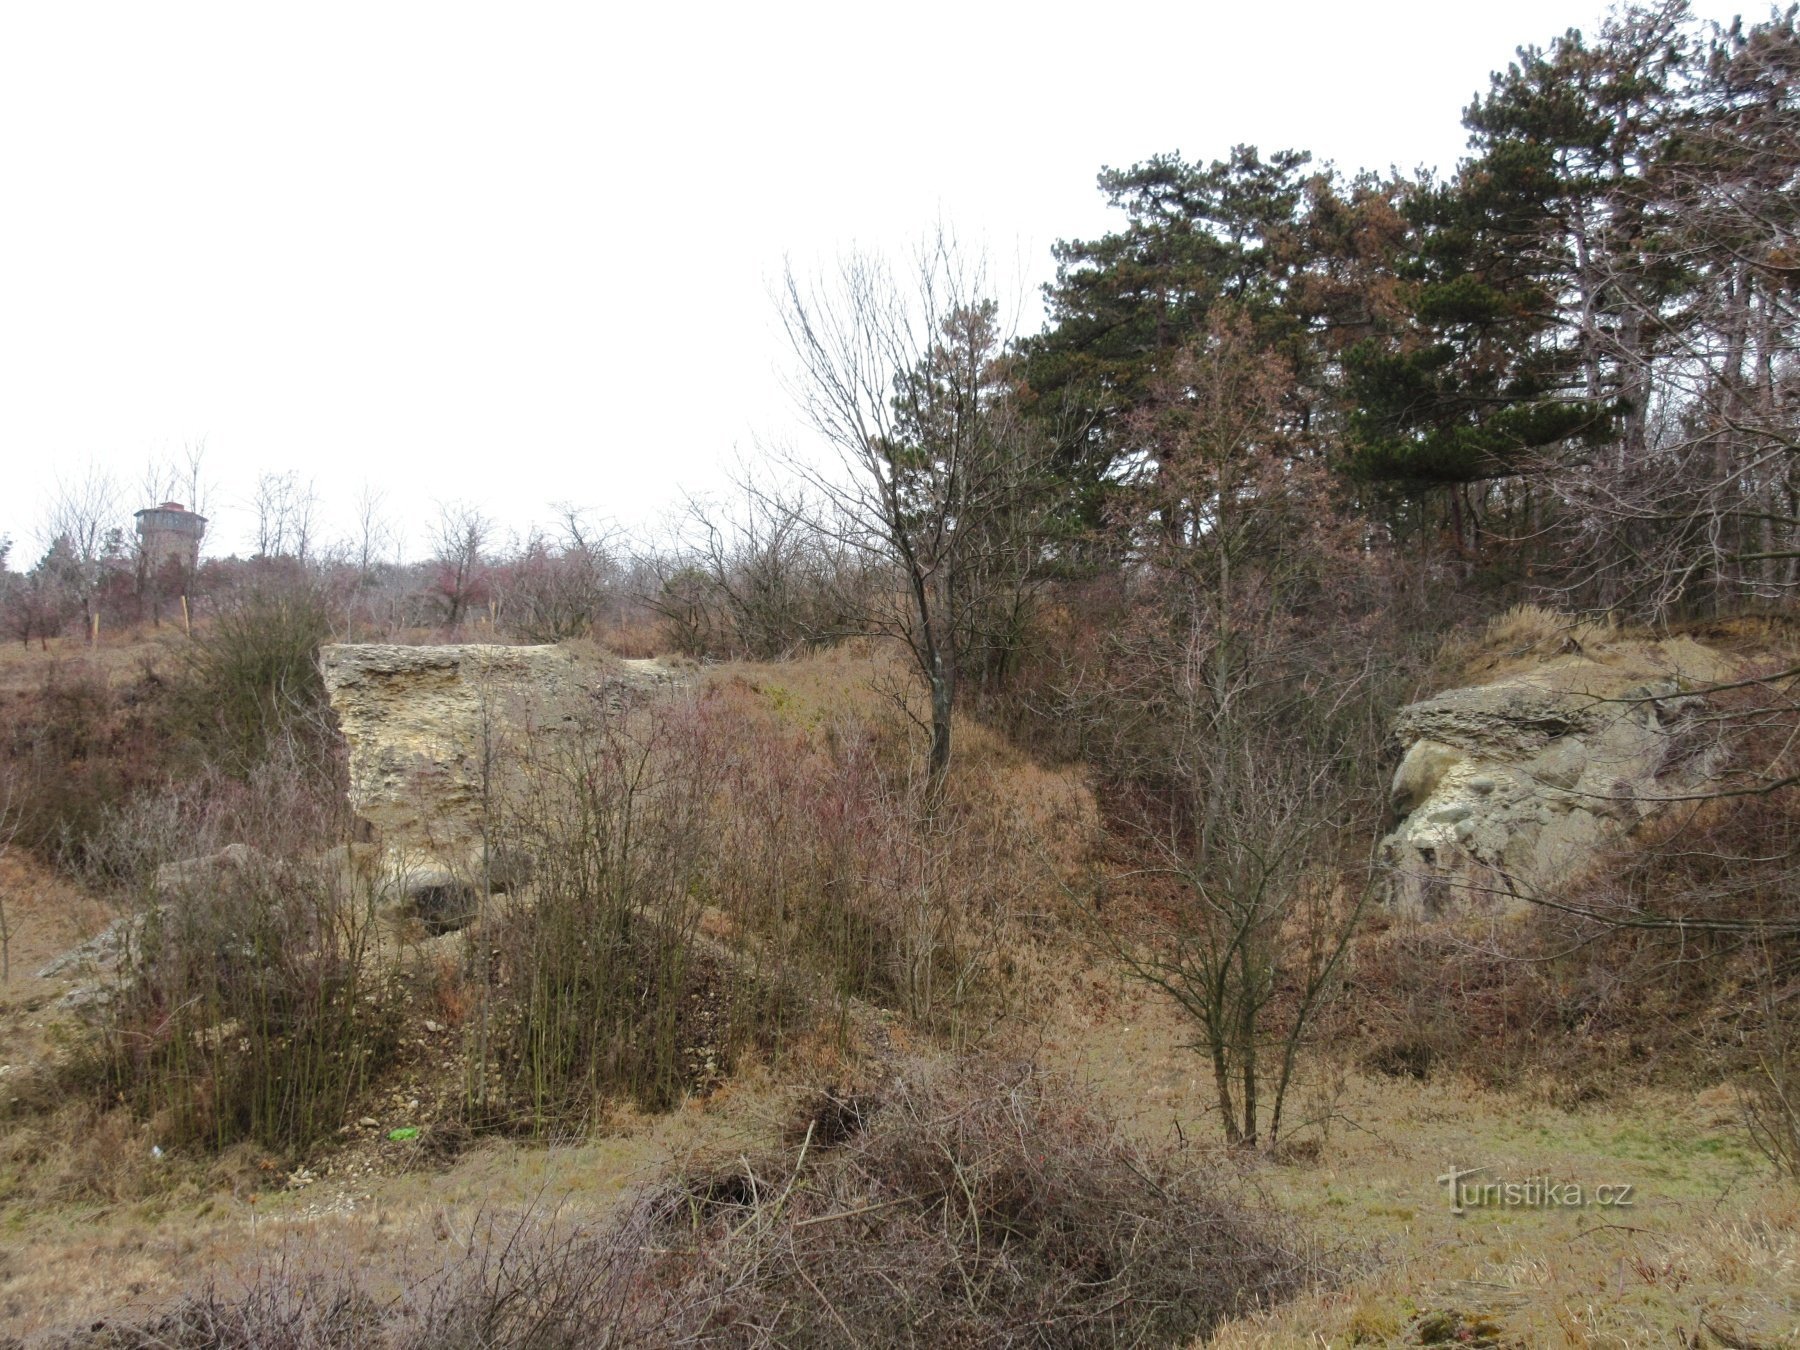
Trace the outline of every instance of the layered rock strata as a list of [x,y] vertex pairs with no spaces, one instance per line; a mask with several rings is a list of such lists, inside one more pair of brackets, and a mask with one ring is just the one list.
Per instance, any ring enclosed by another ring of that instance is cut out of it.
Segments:
[[596,699],[612,701],[674,680],[674,672],[656,662],[585,659],[562,646],[341,644],[322,648],[321,664],[329,698],[348,745],[350,804],[379,852],[378,886],[387,903],[408,909],[437,931],[457,927],[471,916],[477,891],[506,889],[520,881],[526,865],[496,847],[487,830],[518,762],[520,739],[555,735]]
[[1429,916],[1468,906],[1515,907],[1588,870],[1604,848],[1652,815],[1705,788],[1722,754],[1703,712],[1705,700],[1682,692],[1682,680],[1672,677],[1607,692],[1606,670],[1564,666],[1541,678],[1528,675],[1442,693],[1401,710],[1393,734],[1402,755],[1392,783],[1392,809],[1399,822],[1383,842],[1392,902],[1399,909]]

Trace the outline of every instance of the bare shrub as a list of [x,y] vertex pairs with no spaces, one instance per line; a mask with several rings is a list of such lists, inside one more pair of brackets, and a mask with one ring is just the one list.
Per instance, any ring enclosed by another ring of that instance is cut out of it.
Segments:
[[78,565],[68,540],[58,537],[35,565],[18,577],[0,567],[0,623],[27,648],[34,635],[39,641],[41,650],[48,650],[48,639],[61,634],[80,607],[80,582]]
[[690,501],[678,526],[679,538],[672,546],[645,559],[644,605],[662,618],[666,637],[678,652],[697,658],[770,660],[824,647],[866,631],[871,589],[877,580],[866,560],[822,519],[822,507],[799,493],[785,494],[745,486],[737,503]]
[[1765,975],[1762,987],[1762,1032],[1744,1098],[1746,1121],[1753,1141],[1788,1180],[1800,1185],[1800,1013],[1796,1012],[1795,1001],[1800,985],[1785,979],[1771,953],[1765,953]]
[[352,1098],[383,1065],[393,1046],[395,972],[376,958],[375,894],[318,853],[342,820],[342,804],[291,750],[264,761],[245,783],[220,774],[123,809],[95,839],[92,875],[126,895],[131,911],[117,926],[123,951],[100,1020],[98,1075],[103,1093],[152,1122],[163,1142],[220,1148],[245,1138],[282,1150],[298,1150],[339,1126]]
[[491,939],[479,944],[474,975],[480,1001],[468,1029],[470,1118],[489,1127],[559,1130],[590,1123],[609,1097],[625,1094],[649,1109],[667,1109],[687,1089],[727,1068],[740,1035],[732,1004],[745,987],[729,952],[699,942],[699,877],[708,844],[704,819],[707,769],[684,708],[655,702],[618,705],[602,694],[572,710],[557,732],[527,735],[508,751],[522,788],[499,811],[497,841],[533,860],[533,902],[493,912]]
[[1702,936],[1683,941],[1671,933],[1613,927],[1598,921],[1549,911],[1507,918],[1397,923],[1358,942],[1347,978],[1354,994],[1336,1028],[1345,1037],[1355,1036],[1364,1069],[1391,1076],[1428,1077],[1443,1072],[1466,1075],[1498,1089],[1543,1076],[1571,1101],[1598,1096],[1623,1083],[1644,1080],[1715,1081],[1720,1072],[1738,1075],[1751,1066],[1743,1036],[1754,1019],[1754,972],[1728,944]]
[[299,1150],[341,1125],[350,1101],[382,1065],[393,1040],[391,989],[367,959],[372,930],[368,915],[320,869],[265,863],[248,867],[214,891],[183,894],[154,912],[139,933],[131,980],[116,994],[106,1033],[110,1084],[172,1142],[222,1147],[248,1137],[274,1149]]
[[114,808],[162,776],[168,735],[161,725],[162,688],[152,672],[116,688],[103,669],[84,661],[48,663],[36,688],[13,699],[0,732],[0,771],[10,783],[18,846],[71,866],[82,866],[90,838]]
[[714,657],[727,650],[731,632],[716,589],[702,567],[691,557],[672,552],[653,559],[650,565],[656,577],[645,593],[645,603],[659,618],[659,638],[678,654],[696,659]]
[[[717,901],[737,922],[771,940],[768,956],[775,964],[792,961],[826,974],[840,994],[906,1008],[923,1016],[930,1012],[931,936],[942,923],[909,911],[942,909],[930,902],[932,864],[915,849],[917,821],[907,809],[903,793],[884,780],[868,728],[843,724],[819,748],[805,730],[762,713],[747,699],[723,699],[708,713],[715,725],[736,723],[719,741],[718,770],[724,790],[713,819],[723,846],[711,875]],[[904,951],[910,927],[914,952]]]
[[1593,1093],[1614,1079],[1716,1080],[1722,1072],[1740,1081],[1752,1098],[1782,1080],[1783,1036],[1800,962],[1800,795],[1791,789],[1680,804],[1607,853],[1592,870],[1553,893],[1534,895],[1527,913],[1444,923],[1383,922],[1359,939],[1352,960],[1355,1017],[1368,1068],[1404,1074],[1443,1067],[1502,1085],[1533,1069],[1560,1074]]
[[[739,682],[720,690],[698,709],[710,731],[708,757],[718,785],[709,818],[716,843],[706,875],[711,899],[742,929],[757,936],[756,959],[782,977],[794,970],[824,975],[842,1000],[864,1000],[904,1011],[919,1025],[963,1046],[976,1042],[1006,1009],[1014,958],[1031,945],[1017,920],[1041,873],[1032,828],[1013,811],[1016,803],[972,749],[988,739],[973,730],[966,771],[946,784],[935,810],[916,760],[907,754],[907,729],[897,714],[816,718]],[[1063,821],[1063,784],[1032,780],[1033,804],[1045,823]]]
[[442,602],[444,625],[453,631],[459,628],[470,608],[487,602],[491,580],[491,543],[496,530],[495,522],[474,505],[464,502],[439,503],[437,519],[430,525],[430,592]]
[[678,1344],[864,1346],[1099,1346],[1188,1343],[1226,1319],[1290,1295],[1323,1273],[1310,1245],[1258,1203],[1238,1179],[1172,1152],[1150,1153],[1126,1141],[1071,1081],[1027,1067],[966,1061],[958,1066],[905,1062],[888,1086],[865,1096],[830,1141],[815,1117],[784,1153],[673,1179],[644,1196],[621,1217],[597,1228],[536,1216],[478,1219],[459,1255],[435,1273],[396,1280],[390,1272],[312,1265],[293,1249],[234,1289],[208,1286],[147,1319],[91,1329],[61,1342],[69,1350],[251,1347],[574,1347]]
[[481,1350],[496,1346],[532,1347],[536,1350],[581,1350],[586,1347],[664,1344],[665,1309],[654,1285],[655,1236],[649,1210],[639,1205],[614,1222],[591,1227],[536,1213],[514,1218],[484,1213],[471,1227],[464,1258],[451,1264],[401,1304],[393,1343],[405,1347]]
[[1294,1233],[1251,1207],[1234,1179],[1168,1153],[1150,1154],[1127,1142],[1071,1081],[1027,1066],[968,1061],[957,1066],[910,1062],[858,1112],[862,1124],[835,1148],[808,1148],[688,1181],[674,1197],[664,1222],[694,1245],[685,1304],[702,1319],[694,1332],[734,1343],[905,1345],[927,1325],[934,1343],[951,1346],[1173,1344],[1203,1335],[1221,1320],[1291,1293],[1315,1271],[1310,1254]]
[[1109,823],[1126,903],[1104,915],[1107,886],[1097,898],[1094,932],[1133,975],[1168,995],[1192,1020],[1210,1067],[1223,1133],[1232,1144],[1279,1146],[1286,1098],[1302,1048],[1313,1039],[1315,1020],[1341,987],[1341,966],[1374,891],[1356,854],[1376,833],[1362,766],[1370,706],[1381,706],[1368,669],[1328,660],[1289,635],[1209,626],[1190,617],[1181,642],[1137,631],[1120,643],[1120,683],[1109,685],[1094,730],[1108,739],[1096,755],[1108,774]]
[[464,1014],[472,1125],[553,1133],[590,1124],[613,1097],[661,1110],[721,1079],[747,1049],[778,1050],[790,1035],[870,1005],[894,1008],[958,1046],[978,1042],[1006,1009],[1013,912],[1032,861],[1023,832],[975,778],[952,788],[951,809],[930,812],[902,731],[846,716],[819,727],[782,715],[740,682],[682,698],[621,705],[596,697],[552,730],[531,732],[504,752],[521,786],[501,792],[491,848],[534,860],[531,903],[484,899],[488,923],[468,974]]
[[497,605],[507,629],[530,642],[556,642],[588,636],[609,610],[616,610],[623,571],[611,552],[611,535],[589,525],[578,510],[565,507],[558,537],[534,530],[515,556],[496,569],[495,586]]
[[1345,979],[1353,996],[1345,1002],[1339,1032],[1355,1038],[1363,1069],[1383,1076],[1426,1079],[1441,1071],[1470,1073],[1492,1083],[1516,1079],[1527,1044],[1549,1023],[1533,1009],[1542,999],[1530,986],[1535,976],[1531,965],[1508,963],[1494,949],[1491,927],[1398,921],[1377,914],[1353,946]]
[[456,1255],[434,1270],[375,1273],[331,1260],[296,1242],[236,1281],[215,1277],[147,1317],[98,1324],[48,1344],[61,1350],[446,1350],[489,1350],[500,1347],[558,1350],[667,1344],[659,1335],[659,1292],[646,1284],[648,1215],[642,1212],[599,1228],[556,1221],[555,1216],[481,1214],[456,1246]]
[[330,635],[331,617],[324,591],[303,573],[274,574],[223,603],[205,632],[180,647],[173,693],[175,726],[208,761],[244,775],[281,739],[317,748],[314,760],[323,765],[332,758],[323,683],[317,660],[318,648]]

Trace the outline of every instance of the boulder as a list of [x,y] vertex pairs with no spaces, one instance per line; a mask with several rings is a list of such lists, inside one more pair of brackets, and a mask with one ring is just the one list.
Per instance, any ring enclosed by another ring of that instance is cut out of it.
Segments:
[[140,914],[116,919],[94,936],[54,958],[37,972],[37,979],[49,979],[82,976],[92,977],[112,974],[118,970],[134,946],[144,921]]
[[257,851],[242,843],[237,843],[225,847],[212,854],[171,862],[158,867],[153,880],[154,893],[161,899],[179,893],[190,893],[202,887],[212,886],[229,877],[245,870],[262,858]]
[[160,911],[161,903],[180,896],[197,894],[261,860],[261,854],[240,842],[209,854],[159,865],[151,882],[157,903],[143,911],[118,918],[89,939],[51,960],[37,973],[40,979],[77,979],[77,983],[58,1000],[56,1006],[62,1010],[87,1011],[109,1003],[117,981],[127,978],[127,962],[134,956],[149,918]]
[[1616,669],[1580,661],[1436,695],[1401,710],[1393,734],[1400,757],[1390,795],[1396,825],[1381,845],[1395,908],[1427,916],[1469,907],[1510,908],[1590,868],[1603,849],[1675,799],[1705,788],[1721,754],[1703,717],[1704,699],[1685,693],[1679,675],[1619,688]]
[[121,984],[135,978],[132,965],[140,955],[146,928],[186,901],[205,899],[252,868],[268,868],[273,877],[291,876],[294,867],[317,867],[347,895],[368,896],[377,884],[378,851],[366,844],[343,844],[309,861],[298,864],[276,860],[241,842],[208,854],[160,865],[153,876],[151,903],[136,912],[114,920],[94,936],[54,958],[38,972],[38,978],[78,980],[55,1004],[60,1010],[87,1012],[107,1005]]

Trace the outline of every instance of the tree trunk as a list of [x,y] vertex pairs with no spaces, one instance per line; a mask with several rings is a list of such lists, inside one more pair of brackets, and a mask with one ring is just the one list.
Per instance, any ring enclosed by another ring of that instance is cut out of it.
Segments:
[[950,764],[952,745],[952,728],[951,721],[954,693],[953,675],[944,671],[941,655],[934,661],[935,668],[930,676],[931,740],[927,768],[927,783],[931,798],[935,800],[942,786]]
[[1242,1133],[1236,1113],[1226,1052],[1225,1038],[1222,1028],[1220,1032],[1210,1037],[1216,1096],[1224,1123],[1228,1144],[1236,1145],[1242,1142]]
[[1238,947],[1239,983],[1238,1049],[1242,1090],[1242,1118],[1241,1142],[1253,1148],[1258,1137],[1258,1067],[1256,1045],[1257,1017],[1261,1000],[1261,962],[1252,956],[1253,938],[1248,933]]

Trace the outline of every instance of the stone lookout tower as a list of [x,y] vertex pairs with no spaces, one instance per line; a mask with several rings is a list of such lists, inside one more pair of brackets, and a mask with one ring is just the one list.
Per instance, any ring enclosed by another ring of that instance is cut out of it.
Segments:
[[208,519],[186,509],[182,503],[170,501],[135,512],[136,530],[141,540],[141,555],[145,572],[154,576],[172,561],[184,572],[190,575],[197,569],[200,545]]

